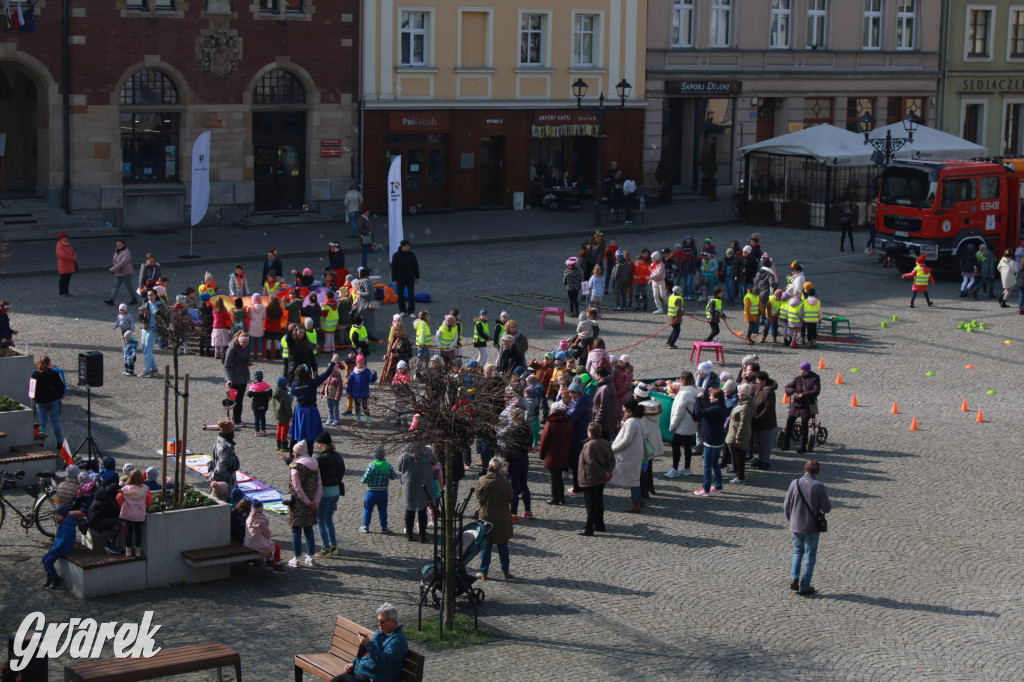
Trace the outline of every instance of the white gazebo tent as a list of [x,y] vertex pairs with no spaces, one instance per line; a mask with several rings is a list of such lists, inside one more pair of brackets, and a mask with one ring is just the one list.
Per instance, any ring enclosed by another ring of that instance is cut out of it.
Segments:
[[[918,160],[967,160],[988,155],[988,148],[965,140],[954,135],[921,125],[918,125],[913,134],[913,139],[894,154],[894,158]],[[868,134],[871,140],[883,139],[889,131],[894,138],[906,138],[907,134],[902,121],[873,130]]]

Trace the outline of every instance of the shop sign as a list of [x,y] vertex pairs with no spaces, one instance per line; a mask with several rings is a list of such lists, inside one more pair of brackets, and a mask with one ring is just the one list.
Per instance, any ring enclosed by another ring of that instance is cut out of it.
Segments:
[[995,93],[1019,93],[1024,92],[1024,78],[967,78],[962,81],[962,92]]
[[419,111],[417,112],[390,112],[389,117],[389,132],[441,132],[448,131],[450,127],[450,111]]
[[741,93],[742,81],[686,80],[688,81],[665,81],[665,94],[669,96],[704,96],[735,97]]
[[577,110],[562,110],[558,111],[542,111],[534,113],[533,124],[539,126],[553,126],[583,124],[597,124],[598,122],[596,115],[585,111]]
[[321,158],[332,158],[341,157],[342,150],[341,147],[341,140],[338,138],[329,138],[327,139],[321,139],[321,149],[320,154]]

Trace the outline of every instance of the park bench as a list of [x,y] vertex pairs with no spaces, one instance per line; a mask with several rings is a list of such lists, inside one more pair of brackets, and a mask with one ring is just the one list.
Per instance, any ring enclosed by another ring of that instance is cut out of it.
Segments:
[[[346,665],[356,658],[359,647],[360,633],[372,631],[338,615],[336,621],[330,651],[323,654],[297,654],[294,659],[295,682],[302,682],[304,672],[308,672],[322,680],[330,680],[343,672]],[[398,678],[399,682],[422,682],[424,671],[424,656],[415,652],[410,649]]]
[[214,642],[168,649],[163,649],[150,658],[130,658],[93,660],[66,666],[64,670],[64,682],[85,682],[95,680],[106,682],[128,682],[157,679],[163,677],[218,668],[217,680],[221,680],[221,667],[234,667],[236,682],[242,682],[240,655],[234,650],[222,644]]
[[60,558],[57,564],[57,572],[76,596],[83,599],[115,593],[146,589],[146,565],[144,557],[131,557],[120,555],[112,555],[90,549],[77,542],[72,551]]
[[57,453],[50,449],[37,445],[19,445],[11,447],[9,453],[0,455],[0,469],[12,473],[19,471],[25,471],[25,476],[18,485],[23,487],[37,484],[36,474],[46,470],[53,471],[58,458]]
[[259,552],[246,547],[241,543],[232,543],[228,545],[188,550],[181,551],[182,561],[190,566],[199,568],[223,564],[251,561],[264,558]]

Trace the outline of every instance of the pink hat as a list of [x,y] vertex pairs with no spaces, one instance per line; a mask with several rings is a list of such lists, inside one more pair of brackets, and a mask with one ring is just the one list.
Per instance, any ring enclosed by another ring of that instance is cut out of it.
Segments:
[[630,362],[630,357],[628,354],[624,354],[619,357],[620,361],[624,364],[629,364]]
[[563,339],[559,343],[559,350],[562,351],[566,351],[569,349],[569,345],[568,341]]
[[361,361],[365,362],[366,359],[364,355],[360,354],[359,353],[356,357],[356,361],[357,363]]
[[260,302],[261,300],[261,294],[257,293],[253,293],[251,299],[253,303]]
[[307,267],[303,269],[303,275],[310,276],[312,275],[312,269]]

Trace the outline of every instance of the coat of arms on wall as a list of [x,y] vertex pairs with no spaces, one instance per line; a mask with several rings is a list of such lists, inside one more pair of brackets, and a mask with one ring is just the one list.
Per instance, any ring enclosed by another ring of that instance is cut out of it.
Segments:
[[199,41],[199,50],[202,69],[209,72],[218,77],[226,77],[233,71],[237,69],[241,53],[241,40],[234,31],[222,30],[215,30],[203,34]]

